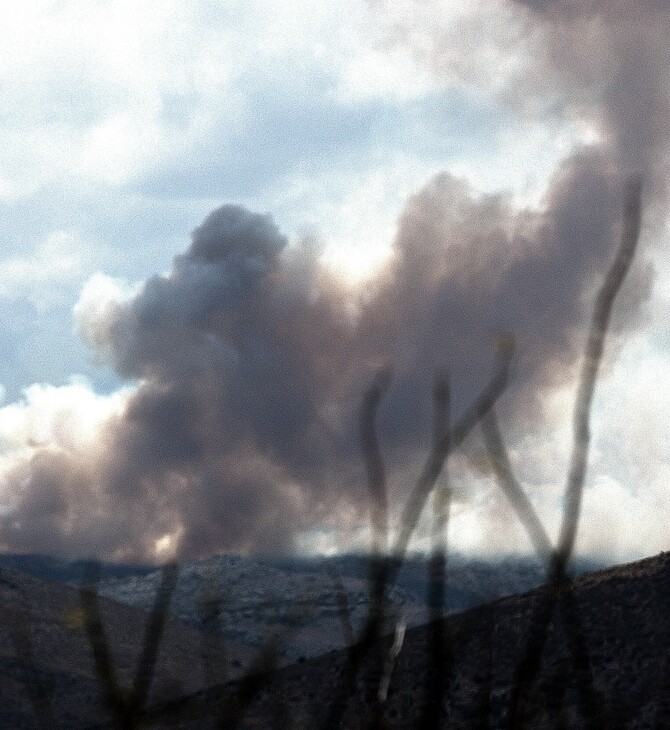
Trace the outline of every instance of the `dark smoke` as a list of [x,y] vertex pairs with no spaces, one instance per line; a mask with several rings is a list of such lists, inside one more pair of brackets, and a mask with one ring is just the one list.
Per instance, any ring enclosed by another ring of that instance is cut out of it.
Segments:
[[[505,196],[480,196],[449,175],[439,175],[409,201],[400,223],[393,259],[359,303],[356,316],[335,278],[294,254],[269,218],[231,205],[218,209],[196,230],[188,252],[176,258],[169,274],[150,278],[135,295],[97,310],[80,310],[81,333],[97,352],[125,376],[140,381],[122,414],[107,421],[97,450],[87,455],[38,450],[30,463],[20,465],[14,478],[23,484],[16,510],[3,524],[3,540],[14,549],[151,557],[155,540],[167,533],[178,534],[181,555],[195,556],[223,550],[289,549],[297,532],[342,514],[366,520],[361,460],[355,433],[355,415],[363,392],[381,363],[392,364],[396,375],[381,415],[383,446],[391,476],[402,474],[408,460],[428,446],[430,383],[436,368],[446,366],[453,374],[455,410],[461,411],[486,380],[496,352],[496,335],[513,331],[520,353],[514,385],[505,402],[511,418],[527,419],[545,388],[571,376],[593,285],[611,255],[620,224],[621,183],[615,169],[597,152],[583,152],[566,161],[553,180],[542,211],[516,210]],[[617,321],[619,329],[635,326],[648,290],[648,270],[642,269],[626,314]],[[75,516],[93,512],[95,519]],[[402,484],[392,496],[402,497]]]
[[[482,195],[448,174],[438,175],[406,203],[389,264],[351,300],[351,294],[305,250],[288,244],[270,218],[229,204],[213,212],[193,234],[191,245],[166,274],[149,278],[134,295],[96,306],[80,305],[79,330],[98,358],[139,384],[123,412],[107,421],[95,449],[87,453],[40,448],[9,475],[16,497],[15,511],[3,518],[0,538],[8,549],[151,559],[157,538],[174,534],[180,558],[216,552],[290,549],[299,531],[331,522],[347,527],[368,518],[355,417],[364,393],[380,367],[391,365],[395,376],[380,412],[380,433],[394,513],[404,496],[413,465],[429,446],[431,387],[436,369],[450,371],[455,419],[490,376],[500,335],[514,334],[518,353],[514,382],[498,409],[514,434],[538,425],[546,390],[573,380],[593,297],[620,234],[623,184],[632,166],[644,166],[665,154],[667,44],[657,31],[668,19],[661,3],[638,3],[632,36],[627,38],[632,3],[517,2],[520,13],[550,39],[532,84],[561,83],[567,108],[572,95],[606,131],[602,144],[574,151],[552,176],[540,209],[517,209],[508,194]],[[640,326],[651,287],[652,267],[638,260],[612,328],[612,339]],[[607,79],[597,80],[585,65],[591,52],[606,54]]]
[[668,80],[670,65],[670,48],[666,41],[670,28],[670,5],[662,0],[512,0],[514,4],[529,10],[528,22],[539,26],[546,55],[536,69],[536,77],[532,80],[539,89],[551,83],[560,84],[563,89],[566,107],[574,106],[594,119],[604,131],[605,142],[626,166],[645,171],[667,167],[669,133],[670,91]]

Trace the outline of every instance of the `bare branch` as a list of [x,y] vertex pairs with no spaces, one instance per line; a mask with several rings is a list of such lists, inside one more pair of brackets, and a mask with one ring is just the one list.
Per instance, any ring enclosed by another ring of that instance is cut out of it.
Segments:
[[102,690],[103,700],[120,727],[127,728],[134,726],[128,707],[127,699],[118,682],[109,650],[99,609],[96,588],[99,581],[100,569],[99,564],[91,563],[87,569],[87,574],[85,578],[85,585],[80,591],[80,600],[84,614],[86,631],[92,651],[96,673]]
[[401,523],[401,530],[393,549],[394,569],[397,572],[402,561],[426,501],[434,486],[441,472],[446,458],[450,451],[459,446],[482,417],[494,404],[506,388],[509,379],[510,359],[503,354],[499,362],[497,372],[472,405],[467,409],[451,432],[445,435],[434,443],[422,472],[403,512]]
[[598,293],[593,313],[580,379],[573,419],[573,448],[566,489],[564,512],[558,542],[555,568],[558,574],[562,574],[573,550],[580,511],[588,455],[590,436],[589,426],[591,405],[609,323],[614,302],[633,260],[639,238],[641,218],[641,178],[636,176],[628,181],[625,189],[622,239],[615,258]]
[[[448,457],[444,464],[442,481],[434,489],[434,518],[432,540],[432,553],[429,561],[428,602],[430,611],[429,640],[429,669],[426,673],[426,689],[425,702],[421,719],[418,726],[422,730],[431,730],[444,724],[445,720],[442,716],[443,699],[448,693],[449,669],[451,654],[447,631],[443,621],[446,583],[446,535],[448,526],[451,495],[451,491],[448,480]],[[434,443],[437,448],[442,443],[448,455],[451,445],[451,435],[449,424],[451,399],[448,376],[444,374],[436,377],[434,392]]]
[[388,504],[385,473],[379,447],[375,424],[377,410],[390,381],[391,373],[390,369],[386,368],[381,371],[373,384],[365,395],[360,412],[359,423],[361,443],[364,461],[367,473],[367,480],[371,503],[371,520],[373,531],[373,554],[381,557],[387,546],[388,520]]
[[549,561],[553,552],[553,547],[550,539],[544,527],[525,492],[515,477],[499,428],[494,407],[481,418],[481,426],[494,470],[501,488],[512,505],[526,530],[537,554],[545,562]]
[[161,580],[150,617],[144,640],[143,649],[133,687],[133,700],[136,710],[144,704],[153,676],[161,637],[164,629],[170,602],[176,583],[178,575],[178,567],[176,563],[171,563],[162,568]]

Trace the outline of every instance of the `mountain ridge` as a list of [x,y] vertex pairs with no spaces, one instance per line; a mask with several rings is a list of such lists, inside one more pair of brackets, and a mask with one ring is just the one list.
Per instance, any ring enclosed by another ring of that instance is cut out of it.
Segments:
[[[379,640],[365,658],[353,694],[343,699],[342,727],[370,727],[379,708],[385,728],[417,728],[429,690],[431,667],[430,648],[437,626],[444,629],[449,639],[451,662],[446,703],[440,708],[442,723],[454,728],[507,727],[516,694],[519,728],[598,727],[626,730],[670,727],[670,666],[668,660],[670,630],[666,609],[670,600],[670,556],[669,552],[578,577],[552,597],[551,585],[521,595],[505,597],[432,624],[408,629],[389,681],[388,700],[379,706],[376,697],[380,679],[379,667],[385,662],[392,641],[389,635]],[[313,727],[337,698],[351,650],[338,650],[297,665],[290,665],[257,681],[262,688],[248,707],[240,728],[265,727],[269,717],[290,716],[293,728]],[[156,708],[156,714],[174,712],[174,728],[214,727],[221,705],[219,689],[204,690],[183,702]],[[520,682],[519,670],[538,627],[547,633],[535,676]],[[538,612],[548,600],[555,602],[544,627],[538,620]],[[227,693],[241,692],[246,684],[238,681],[227,685]],[[585,655],[578,657],[580,641]]]

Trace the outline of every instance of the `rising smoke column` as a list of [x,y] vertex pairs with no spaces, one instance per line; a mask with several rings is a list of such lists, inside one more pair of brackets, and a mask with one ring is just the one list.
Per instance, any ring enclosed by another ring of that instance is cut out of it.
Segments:
[[[512,434],[536,427],[545,393],[573,378],[593,293],[619,239],[623,182],[633,166],[653,156],[660,158],[662,97],[653,93],[652,122],[625,108],[623,97],[639,88],[625,74],[646,75],[662,49],[648,49],[639,67],[628,64],[618,11],[593,13],[592,43],[608,45],[610,75],[600,85],[579,69],[581,50],[569,51],[588,25],[566,3],[517,4],[520,19],[551,40],[527,91],[539,95],[542,79],[559,79],[566,109],[574,91],[581,108],[606,131],[599,143],[573,151],[554,173],[539,208],[518,209],[509,194],[484,195],[445,172],[431,180],[409,200],[401,217],[389,262],[365,288],[354,295],[320,264],[307,244],[289,243],[269,217],[230,204],[213,211],[193,233],[191,243],[166,274],[152,276],[132,292],[124,292],[101,275],[91,280],[77,306],[78,331],[96,356],[134,384],[85,443],[69,439],[67,430],[53,427],[45,443],[30,442],[4,465],[3,490],[9,508],[0,523],[0,540],[7,549],[151,560],[165,538],[180,557],[198,557],[216,552],[290,549],[300,531],[330,522],[346,528],[367,520],[366,492],[356,429],[356,413],[364,391],[380,367],[391,365],[396,376],[381,410],[380,431],[395,504],[402,502],[417,462],[428,446],[431,382],[436,369],[448,368],[452,375],[455,413],[463,409],[486,381],[495,358],[497,335],[512,331],[519,345],[515,379],[501,406]],[[649,262],[637,261],[614,326],[615,338],[641,325],[653,275]],[[645,4],[640,28],[650,28],[655,9]],[[630,139],[639,141],[635,156]]]

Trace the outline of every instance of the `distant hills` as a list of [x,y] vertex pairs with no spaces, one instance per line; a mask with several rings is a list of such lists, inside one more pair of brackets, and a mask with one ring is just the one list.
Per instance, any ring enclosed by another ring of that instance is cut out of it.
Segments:
[[[173,616],[188,624],[252,646],[262,646],[276,636],[280,655],[289,660],[315,656],[346,645],[346,632],[342,627],[340,602],[345,601],[353,631],[360,629],[369,612],[369,560],[363,555],[346,555],[332,558],[297,559],[291,558],[269,560],[224,556],[182,563],[170,610]],[[445,613],[458,612],[505,596],[530,590],[544,582],[544,569],[536,562],[522,558],[500,561],[496,563],[455,558],[449,563]],[[409,626],[421,625],[429,619],[427,604],[428,565],[424,558],[414,557],[405,562],[394,584],[387,592],[389,620],[387,628],[392,631],[394,623],[399,617]],[[100,595],[147,611],[151,608],[160,579],[160,571],[104,579],[99,586]],[[593,564],[583,561],[577,565],[579,572],[594,568]],[[219,598],[216,615],[212,613],[211,597]],[[203,600],[210,605],[203,612]]]
[[[346,645],[347,639],[340,616],[342,600],[349,613],[353,631],[359,629],[369,610],[369,559],[356,554],[324,558],[250,558],[226,555],[182,563],[179,567],[179,579],[168,610],[172,617],[188,625],[252,647],[262,647],[275,636],[279,654],[286,661],[315,656]],[[454,613],[509,595],[529,590],[544,582],[544,570],[535,560],[524,558],[509,558],[497,561],[473,561],[454,555],[449,561],[445,613]],[[162,572],[154,567],[100,563],[99,595],[147,612],[152,608]],[[390,605],[388,630],[392,631],[392,622],[401,615],[406,625],[415,626],[427,621],[428,567],[425,557],[416,556],[407,558],[387,596]],[[36,555],[0,555],[0,566],[21,571],[40,579],[76,586],[81,585],[93,562]],[[580,561],[575,568],[578,573],[597,568],[593,562]]]
[[[227,701],[242,693],[246,727],[268,727],[268,718],[291,717],[292,727],[311,728],[335,700],[350,654],[346,646],[351,633],[357,636],[370,609],[367,560],[357,555],[324,560],[260,559],[220,556],[181,564],[148,701],[152,712],[164,708],[154,727],[206,728]],[[389,592],[387,636],[364,657],[359,677],[342,700],[342,727],[355,727],[377,709],[377,694],[394,629],[400,622],[408,626],[382,709],[387,727],[417,727],[435,662],[430,653],[437,636],[444,636],[451,661],[447,663],[449,727],[505,727],[514,696],[516,677],[547,588],[530,591],[544,580],[541,567],[529,561],[470,562],[458,557],[449,560],[446,611],[468,610],[437,624],[427,625],[427,564],[422,558],[408,559]],[[554,612],[548,623],[536,674],[523,694],[523,727],[586,727],[581,716],[590,702],[603,710],[603,728],[670,727],[663,698],[670,695],[668,604],[670,600],[670,556],[664,555],[575,578],[568,602],[564,594],[556,604],[573,608]],[[54,727],[78,728],[104,726],[109,713],[102,701],[99,680],[83,618],[78,585],[87,574],[87,563],[39,556],[0,556],[0,728],[38,727],[39,691],[49,699]],[[103,565],[98,589],[103,626],[119,677],[128,686],[137,669],[144,632],[161,575],[154,567]],[[269,646],[276,651],[275,671],[269,678],[240,679],[264,666],[258,660]],[[584,676],[589,678],[591,699],[585,698]],[[579,573],[592,567],[585,561],[577,566]]]
[[[202,691],[187,699],[159,705],[146,714],[156,728],[214,728],[231,706],[230,695],[238,697],[242,728],[368,728],[372,727],[399,728],[442,727],[463,730],[515,727],[535,730],[595,728],[621,730],[670,728],[670,623],[667,616],[670,599],[670,554],[662,555],[577,578],[569,589],[555,595],[546,587],[521,596],[511,596],[440,621],[408,630],[390,674],[387,699],[380,703],[378,693],[388,660],[392,637],[381,639],[362,657],[354,682],[346,682],[355,650],[340,650],[256,678],[253,684],[240,679],[222,688]],[[441,666],[444,672],[441,702],[431,704],[433,684]],[[435,659],[434,648],[437,635],[443,637],[446,649],[440,662]]]
[[145,575],[155,570],[155,566],[127,565],[101,562],[89,560],[70,560],[51,556],[32,554],[0,554],[0,567],[25,573],[34,577],[49,581],[79,585],[84,581],[88,570],[94,565],[100,569],[101,579]]
[[[109,715],[103,701],[98,673],[94,663],[78,590],[70,586],[39,579],[1,566],[0,571],[0,728],[10,730],[59,727],[75,730],[103,720]],[[225,655],[210,637],[203,641],[203,634],[176,621],[169,621],[160,644],[155,671],[148,698],[151,703],[188,694],[221,680],[223,669],[230,677],[243,674],[251,664],[253,654],[247,647],[234,642],[226,642]],[[99,604],[102,623],[119,680],[127,687],[136,675],[148,616],[145,612],[101,598]]]

